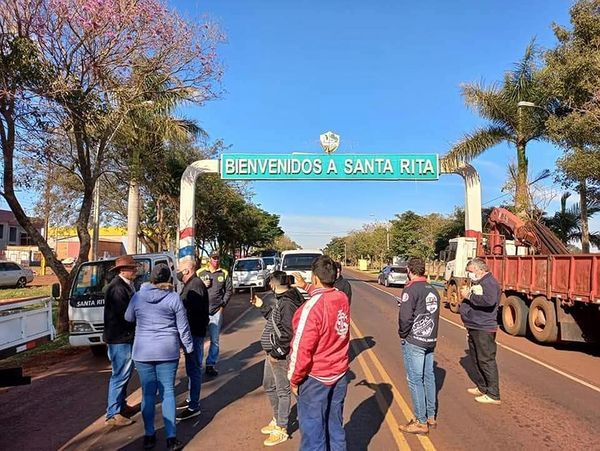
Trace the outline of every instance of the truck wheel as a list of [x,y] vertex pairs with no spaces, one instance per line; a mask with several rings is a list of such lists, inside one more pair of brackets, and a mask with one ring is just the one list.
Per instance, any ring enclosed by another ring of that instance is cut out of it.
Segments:
[[96,357],[102,357],[107,358],[107,349],[106,345],[96,345],[90,347],[91,353]]
[[459,311],[460,306],[458,302],[458,290],[456,285],[454,284],[453,284],[448,287],[447,292],[447,296],[448,300],[449,308],[453,313],[458,313]]
[[555,343],[558,338],[558,327],[555,308],[552,302],[548,301],[544,296],[538,296],[533,301],[530,306],[528,319],[529,327],[535,339],[541,343]]
[[518,296],[513,295],[508,297],[507,297],[502,306],[502,321],[503,327],[508,334],[515,336],[525,336],[527,328],[528,314],[528,308],[524,301]]

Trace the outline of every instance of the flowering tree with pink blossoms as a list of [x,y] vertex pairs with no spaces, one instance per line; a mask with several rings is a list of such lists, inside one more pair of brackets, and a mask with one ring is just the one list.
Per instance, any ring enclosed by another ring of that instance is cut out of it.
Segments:
[[58,165],[75,175],[81,186],[81,196],[76,224],[80,245],[78,262],[87,261],[91,242],[88,227],[96,181],[113,157],[111,141],[127,114],[154,93],[147,92],[149,84],[143,82],[145,76],[160,74],[166,82],[153,84],[167,90],[183,90],[193,94],[187,96],[192,102],[201,103],[216,97],[215,87],[222,73],[217,60],[216,47],[223,40],[219,30],[209,22],[193,23],[181,17],[159,0],[4,0],[0,13],[0,143],[3,155],[3,181],[1,194],[60,280],[63,295],[59,306],[59,330],[65,330],[68,322],[66,296],[75,271],[69,273],[56,257],[46,240],[32,224],[16,195],[19,180],[27,181],[26,168],[15,167],[15,158],[20,154],[28,154],[49,165]]

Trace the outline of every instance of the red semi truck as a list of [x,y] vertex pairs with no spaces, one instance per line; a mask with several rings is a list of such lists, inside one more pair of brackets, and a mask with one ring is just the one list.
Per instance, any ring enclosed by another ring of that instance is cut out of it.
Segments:
[[524,337],[528,332],[538,341],[544,343],[554,343],[558,341],[600,342],[600,254],[569,254],[568,249],[542,224],[523,221],[505,209],[497,208],[492,211],[489,220],[490,232],[476,236],[452,239],[449,246],[442,256],[447,261],[445,276],[446,281],[445,290],[446,299],[452,311],[458,312],[460,287],[469,283],[465,271],[467,260],[476,256],[483,258],[502,289],[501,308],[501,324],[508,334]]

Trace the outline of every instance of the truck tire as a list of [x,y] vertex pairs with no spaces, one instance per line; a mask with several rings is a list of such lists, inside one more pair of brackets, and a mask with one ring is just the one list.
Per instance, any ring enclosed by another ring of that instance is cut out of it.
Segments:
[[459,311],[460,305],[458,302],[458,289],[456,285],[454,284],[449,285],[449,286],[447,290],[447,298],[449,309],[454,313],[458,313]]
[[529,310],[528,321],[530,330],[533,336],[538,342],[550,344],[556,342],[558,338],[558,327],[555,308],[554,304],[546,299],[544,296],[537,296],[532,302]]
[[96,357],[103,358],[108,358],[107,353],[107,349],[106,345],[94,345],[96,346],[91,346],[90,349],[91,353]]
[[515,336],[526,336],[529,309],[523,300],[523,299],[516,295],[512,295],[507,297],[502,306],[502,322],[504,330],[509,334]]

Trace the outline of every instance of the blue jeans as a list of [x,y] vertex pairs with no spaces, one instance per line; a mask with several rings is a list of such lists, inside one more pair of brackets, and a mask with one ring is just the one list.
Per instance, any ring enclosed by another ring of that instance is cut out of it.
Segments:
[[206,361],[206,366],[214,366],[217,362],[219,354],[219,336],[223,321],[223,315],[221,311],[209,316],[208,332],[210,340],[210,344]]
[[435,377],[433,368],[434,354],[434,350],[421,347],[402,340],[402,348],[405,368],[408,384],[411,394],[414,412],[416,419],[421,423],[426,423],[427,418],[435,418],[436,414],[436,390]]
[[299,387],[297,402],[298,418],[301,436],[300,451],[346,451],[346,440],[343,425],[343,409],[347,388],[347,379],[345,375],[333,385],[326,385],[309,376]]
[[176,436],[176,422],[175,380],[178,364],[178,360],[170,360],[172,361],[154,362],[144,362],[136,361],[135,363],[140,379],[142,391],[142,401],[141,408],[144,425],[145,435],[149,436],[155,434],[154,421],[157,390],[161,400],[162,412],[165,430],[167,438],[171,438]]
[[190,354],[185,354],[186,373],[188,377],[188,387],[189,391],[188,400],[188,408],[192,410],[197,410],[201,407],[199,405],[202,380],[202,368],[204,349],[204,337],[192,336],[194,351]]
[[119,413],[125,405],[127,386],[132,374],[132,344],[128,343],[120,344],[107,344],[108,357],[111,362],[112,372],[109,383],[106,418],[109,419]]

